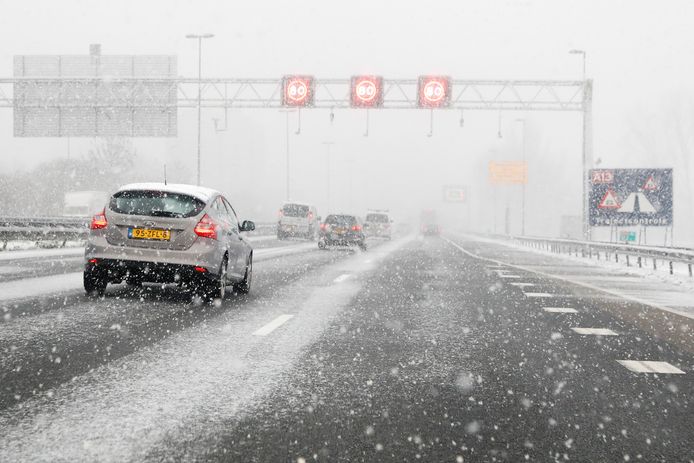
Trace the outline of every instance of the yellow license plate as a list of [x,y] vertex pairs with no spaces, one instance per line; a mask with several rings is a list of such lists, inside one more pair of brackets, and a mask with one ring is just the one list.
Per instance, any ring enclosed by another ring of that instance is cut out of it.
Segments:
[[346,229],[342,228],[336,228],[335,230],[334,228],[334,233],[339,234],[344,234],[346,231]]
[[135,228],[130,228],[128,234],[129,238],[136,239],[158,240],[169,241],[170,239],[170,230],[153,229]]

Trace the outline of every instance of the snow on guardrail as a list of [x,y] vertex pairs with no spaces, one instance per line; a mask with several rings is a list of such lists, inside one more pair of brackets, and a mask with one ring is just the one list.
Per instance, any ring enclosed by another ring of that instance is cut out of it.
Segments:
[[694,249],[684,248],[623,244],[538,237],[498,235],[498,237],[513,241],[529,247],[559,254],[567,254],[592,259],[611,261],[618,263],[622,262],[628,267],[633,266],[641,268],[649,266],[656,270],[662,264],[667,265],[670,275],[674,274],[677,266],[684,266],[689,277],[693,277],[694,263]]

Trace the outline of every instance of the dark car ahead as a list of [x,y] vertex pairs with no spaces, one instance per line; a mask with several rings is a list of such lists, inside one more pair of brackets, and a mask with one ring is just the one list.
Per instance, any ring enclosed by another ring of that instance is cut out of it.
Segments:
[[429,209],[423,210],[420,216],[420,230],[423,235],[427,236],[440,235],[441,231],[438,221],[436,211]]
[[145,282],[174,283],[187,287],[208,299],[223,299],[227,286],[233,285],[238,292],[247,293],[251,287],[253,249],[240,232],[253,230],[256,226],[250,220],[240,223],[234,210],[226,198],[217,191],[197,186],[148,183],[126,185],[113,194],[104,210],[92,219],[85,251],[84,287],[88,294],[103,294],[108,283],[126,282],[137,286]]
[[359,246],[362,250],[366,250],[366,239],[363,229],[363,224],[360,218],[354,215],[340,214],[332,214],[327,216],[325,220],[320,227],[320,235],[318,245],[320,249],[324,249],[330,246]]

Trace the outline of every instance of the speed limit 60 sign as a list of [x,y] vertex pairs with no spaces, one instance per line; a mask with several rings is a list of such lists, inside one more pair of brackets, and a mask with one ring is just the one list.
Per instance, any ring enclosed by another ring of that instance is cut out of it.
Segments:
[[283,77],[283,89],[282,102],[283,106],[290,106],[299,107],[312,106],[314,98],[314,78],[311,76],[304,76],[292,75]]
[[450,77],[444,76],[420,76],[418,82],[418,106],[422,108],[438,108],[449,106],[451,95],[451,81]]
[[351,107],[364,108],[382,107],[383,103],[383,78],[379,76],[353,76],[351,80],[350,101]]

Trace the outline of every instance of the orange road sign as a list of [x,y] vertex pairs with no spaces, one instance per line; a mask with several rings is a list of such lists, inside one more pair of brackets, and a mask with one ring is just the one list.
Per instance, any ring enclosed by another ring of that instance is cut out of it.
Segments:
[[489,161],[489,182],[496,185],[503,184],[527,184],[527,162],[523,161]]

